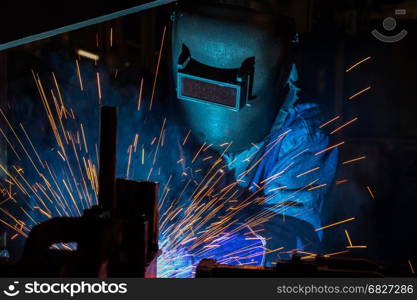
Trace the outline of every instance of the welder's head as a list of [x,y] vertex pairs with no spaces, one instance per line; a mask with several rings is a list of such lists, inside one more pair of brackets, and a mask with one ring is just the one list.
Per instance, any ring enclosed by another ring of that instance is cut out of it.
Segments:
[[178,102],[186,122],[196,138],[202,143],[213,144],[214,148],[220,150],[222,144],[232,142],[229,152],[241,151],[262,140],[269,132],[282,104],[285,85],[292,65],[291,52],[291,42],[294,36],[294,27],[291,21],[275,13],[275,8],[266,1],[224,1],[198,1],[198,4],[187,1],[179,6],[173,17],[172,49],[173,65]]

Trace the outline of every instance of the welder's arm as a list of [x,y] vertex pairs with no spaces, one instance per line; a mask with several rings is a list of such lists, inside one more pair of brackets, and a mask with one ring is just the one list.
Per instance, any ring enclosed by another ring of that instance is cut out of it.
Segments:
[[[297,134],[289,135],[283,140],[283,144],[279,152],[274,154],[275,163],[265,178],[275,178],[274,175],[282,173],[275,179],[265,182],[265,202],[264,209],[274,215],[269,221],[263,224],[268,249],[275,249],[283,247],[288,251],[292,249],[302,249],[316,253],[320,251],[320,236],[313,230],[321,226],[321,207],[333,182],[337,166],[338,154],[336,149],[317,154],[329,146],[329,138],[322,131],[311,134]],[[277,257],[275,252],[270,253],[266,252],[265,263],[267,265],[276,261]]]
[[266,199],[264,208],[273,212],[303,220],[316,228],[321,226],[320,218],[321,210],[324,201],[333,182],[337,166],[338,156],[337,148],[318,154],[323,150],[329,147],[329,137],[323,133],[318,131],[313,133],[293,133],[284,138],[281,150],[275,156],[276,162],[267,175],[266,179],[282,172],[278,177],[265,183],[265,191]]

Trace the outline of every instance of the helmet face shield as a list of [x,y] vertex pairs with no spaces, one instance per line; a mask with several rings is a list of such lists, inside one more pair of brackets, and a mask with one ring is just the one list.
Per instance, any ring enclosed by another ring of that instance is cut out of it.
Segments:
[[217,105],[235,111],[239,111],[243,106],[247,104],[252,96],[252,88],[254,68],[254,58],[247,58],[238,69],[221,69],[202,64],[192,58],[187,46],[183,46],[183,50],[178,62],[177,81],[177,98],[184,101],[201,102],[210,105]]
[[196,7],[179,11],[174,18],[172,34],[172,59],[173,75],[181,118],[199,142],[213,145],[213,149],[222,150],[221,145],[232,142],[228,150],[233,153],[243,150],[260,141],[269,133],[277,115],[280,105],[280,93],[282,89],[280,75],[285,67],[283,61],[285,48],[271,15],[242,11],[238,9],[215,6]]

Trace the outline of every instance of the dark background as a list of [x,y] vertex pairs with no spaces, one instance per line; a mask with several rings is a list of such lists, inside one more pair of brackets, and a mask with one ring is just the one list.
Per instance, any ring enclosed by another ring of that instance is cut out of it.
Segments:
[[[297,62],[300,73],[300,84],[303,89],[302,100],[318,102],[329,119],[337,115],[342,116],[338,125],[355,117],[360,120],[340,132],[338,138],[347,142],[341,150],[340,162],[364,155],[368,159],[351,165],[340,167],[336,180],[346,179],[350,181],[336,187],[323,212],[325,220],[329,223],[352,217],[358,218],[354,224],[349,224],[326,231],[325,240],[329,250],[340,251],[340,245],[346,243],[343,231],[347,227],[355,244],[369,246],[364,250],[353,251],[352,255],[369,257],[381,262],[407,266],[407,259],[417,265],[417,121],[416,80],[417,60],[416,56],[417,4],[411,0],[369,0],[353,1],[298,0],[294,1],[283,1],[283,13],[296,19],[300,41],[297,47]],[[0,103],[17,103],[21,94],[30,95],[34,93],[30,70],[35,69],[41,73],[50,71],[47,62],[51,53],[57,53],[64,58],[73,61],[77,58],[76,49],[84,49],[100,55],[100,66],[110,74],[118,73],[117,80],[111,83],[121,87],[138,84],[139,73],[148,80],[154,77],[163,28],[167,25],[169,38],[169,17],[172,5],[143,12],[4,51],[0,53]],[[81,20],[120,9],[120,4],[102,2],[93,8],[81,3],[62,3],[45,6],[14,1],[1,4],[1,11],[7,14],[6,23],[1,27],[0,42],[6,42],[23,36],[66,25]],[[395,44],[385,44],[375,39],[370,33],[374,29],[389,35],[382,27],[382,20],[390,16],[395,17],[394,9],[407,9],[407,15],[396,17],[398,26],[394,33],[405,28],[409,33],[405,39]],[[169,41],[162,62],[160,82],[169,82]],[[348,67],[369,55],[373,58],[349,73],[344,72]],[[369,86],[373,87],[370,91],[352,100],[347,100],[350,96]],[[37,110],[29,105],[26,109],[27,117],[33,117]],[[124,8],[146,1],[129,1],[122,3]],[[109,45],[110,27],[114,34],[113,46]],[[375,198],[370,197],[367,186],[373,191]],[[3,149],[2,161],[7,155],[7,149]],[[163,88],[172,89],[167,83]]]

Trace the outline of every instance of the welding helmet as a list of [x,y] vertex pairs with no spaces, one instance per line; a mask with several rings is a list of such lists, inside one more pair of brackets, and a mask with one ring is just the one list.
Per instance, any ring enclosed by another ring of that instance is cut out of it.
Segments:
[[172,34],[172,57],[174,81],[176,86],[177,100],[183,119],[199,142],[213,145],[215,149],[220,150],[221,145],[232,142],[229,152],[241,151],[264,139],[270,131],[284,100],[285,87],[292,65],[291,48],[295,33],[294,24],[291,19],[279,15],[273,1],[224,1],[181,1],[172,16],[173,23]]

